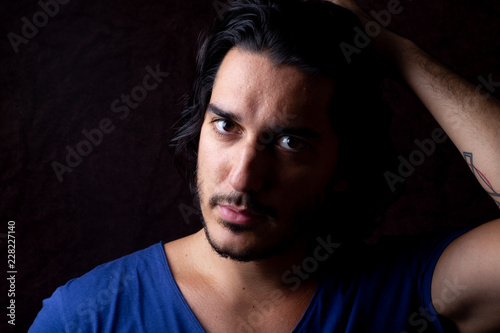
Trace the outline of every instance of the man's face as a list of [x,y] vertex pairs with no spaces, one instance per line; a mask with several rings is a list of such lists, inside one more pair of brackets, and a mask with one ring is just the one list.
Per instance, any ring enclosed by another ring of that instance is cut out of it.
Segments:
[[306,219],[322,202],[326,187],[330,185],[336,167],[338,139],[332,129],[327,112],[333,95],[334,83],[328,79],[308,76],[294,66],[275,66],[266,53],[254,53],[233,48],[228,53],[219,68],[201,130],[198,155],[197,184],[206,235],[213,248],[222,255],[233,259],[246,261],[260,259],[274,255],[288,249],[301,235],[300,229],[312,223]]

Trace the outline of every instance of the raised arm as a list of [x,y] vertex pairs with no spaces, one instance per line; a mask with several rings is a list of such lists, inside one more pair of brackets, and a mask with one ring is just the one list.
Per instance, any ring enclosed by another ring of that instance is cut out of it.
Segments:
[[477,88],[437,61],[413,43],[390,32],[385,32],[384,40],[379,42],[387,51],[387,55],[396,65],[400,75],[412,89],[442,127],[462,154],[474,175],[500,209],[500,103],[485,91]]
[[[500,104],[485,91],[477,88],[443,65],[421,49],[413,42],[381,27],[380,33],[371,41],[385,64],[389,64],[417,95],[448,135],[461,153],[479,182],[500,208]],[[455,240],[445,249],[436,266],[432,282],[432,298],[437,312],[454,322],[460,332],[500,332],[500,218],[473,229]],[[364,24],[375,21],[360,10],[352,0],[333,0],[333,2],[352,10],[360,17]],[[436,300],[449,300],[444,307]],[[455,286],[459,291],[451,289],[450,285]]]
[[[491,97],[489,93],[471,84],[432,57],[411,41],[396,34],[382,27],[365,13],[351,0],[331,0],[355,12],[365,25],[370,26],[373,30],[376,23],[380,28],[380,32],[371,40],[383,63],[391,67],[390,71],[396,70],[399,75],[416,94],[442,127],[462,154],[466,162],[481,185],[500,208],[500,105],[499,101]],[[346,47],[347,53],[351,56],[355,56],[355,51]]]

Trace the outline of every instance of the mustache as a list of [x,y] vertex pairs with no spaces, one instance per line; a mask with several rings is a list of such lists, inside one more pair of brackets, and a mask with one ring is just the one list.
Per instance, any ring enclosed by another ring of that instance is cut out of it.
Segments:
[[276,217],[276,213],[273,208],[263,205],[256,201],[254,197],[248,194],[236,193],[231,193],[229,194],[216,194],[210,197],[208,203],[209,207],[213,208],[218,205],[230,205],[247,207],[250,212],[258,214],[267,215],[272,217]]

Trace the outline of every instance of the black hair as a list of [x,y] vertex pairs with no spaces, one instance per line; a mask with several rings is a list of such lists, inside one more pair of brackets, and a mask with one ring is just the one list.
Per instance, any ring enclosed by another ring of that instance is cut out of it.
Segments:
[[[347,57],[340,45],[345,43],[353,46],[356,34],[356,27],[362,29],[359,19],[351,12],[330,2],[322,1],[280,0],[237,0],[230,3],[209,32],[202,37],[196,61],[196,69],[192,87],[185,101],[185,106],[174,126],[176,132],[171,142],[177,166],[190,185],[192,192],[196,191],[195,178],[199,137],[205,113],[218,69],[228,51],[235,46],[243,50],[260,53],[266,52],[276,65],[293,65],[310,75],[331,78],[335,83],[336,91],[329,113],[332,125],[339,138],[339,160],[343,163],[345,174],[351,189],[342,195],[342,199],[334,198],[351,204],[341,204],[348,210],[357,208],[355,220],[373,225],[372,219],[359,212],[374,212],[378,206],[378,198],[387,196],[377,193],[377,189],[388,189],[382,176],[387,167],[377,165],[377,160],[386,158],[386,154],[380,152],[388,142],[388,114],[379,102],[377,85],[371,73],[374,67],[370,47]],[[353,222],[348,225],[356,225],[356,234],[360,234],[360,226]],[[369,235],[371,227],[364,230],[363,236]],[[344,212],[349,215],[354,212]]]

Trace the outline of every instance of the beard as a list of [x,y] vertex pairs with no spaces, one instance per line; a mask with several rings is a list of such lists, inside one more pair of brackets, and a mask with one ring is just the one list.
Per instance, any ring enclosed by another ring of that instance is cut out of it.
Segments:
[[[306,244],[311,243],[318,234],[318,228],[314,226],[321,223],[326,206],[324,203],[324,194],[323,193],[306,202],[306,203],[299,208],[295,208],[291,219],[283,222],[288,223],[288,230],[281,237],[271,244],[265,247],[248,247],[238,250],[224,244],[220,244],[212,237],[202,213],[201,220],[207,241],[215,252],[222,257],[240,262],[247,262],[258,261],[284,254],[292,250],[296,244],[301,241],[306,241]],[[217,194],[212,196],[208,199],[208,207],[212,209],[221,204],[243,205],[273,218],[277,215],[272,208],[266,207],[258,203],[253,196],[246,193],[232,193],[227,195],[221,195]],[[221,218],[215,222],[235,234],[252,233],[256,227],[231,223]],[[202,202],[201,183],[197,181],[196,192],[196,200],[199,204],[201,209]],[[268,220],[267,223],[273,223]]]
[[[292,248],[298,239],[298,234],[286,237],[280,240],[276,243],[270,246],[260,250],[249,248],[243,249],[238,251],[218,244],[212,239],[204,221],[201,222],[204,224],[204,231],[207,239],[212,248],[219,256],[240,262],[247,262],[258,261],[273,257],[285,253]],[[234,232],[235,225],[227,223],[227,228]],[[218,223],[223,223],[227,221],[221,221]]]

